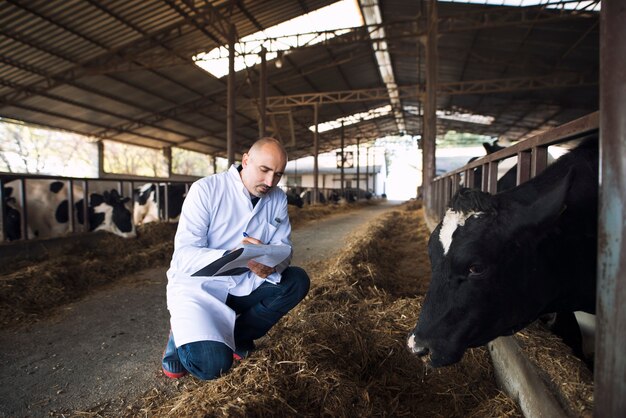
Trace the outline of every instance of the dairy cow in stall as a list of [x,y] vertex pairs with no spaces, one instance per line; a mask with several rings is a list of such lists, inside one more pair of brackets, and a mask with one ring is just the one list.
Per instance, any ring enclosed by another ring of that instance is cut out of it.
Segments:
[[[67,182],[54,180],[36,179],[29,179],[25,182],[27,199],[26,203],[27,227],[29,238],[46,238],[62,236],[70,232],[70,216],[74,216],[77,225],[85,225],[85,201],[83,188],[79,185],[74,185],[73,190],[74,203],[71,211],[70,205]],[[112,189],[101,192],[94,192],[89,194],[86,212],[89,231],[106,231],[125,238],[136,237],[136,231],[132,222],[131,213],[127,205],[130,199],[122,197],[117,190]],[[7,232],[14,231],[10,239],[22,239],[21,228],[13,222],[7,225]],[[17,211],[21,213],[23,204],[15,201]],[[13,188],[18,182],[14,181],[7,183],[7,188]]]
[[133,212],[133,221],[135,225],[140,225],[165,219],[165,203],[167,200],[168,215],[169,220],[176,220],[179,216],[181,212],[183,202],[187,192],[187,185],[180,183],[174,183],[168,184],[166,189],[165,184],[146,183],[140,187],[133,189],[133,196],[134,205]]
[[443,219],[431,234],[428,246],[432,272],[432,279],[417,323],[407,340],[409,351],[422,357],[435,367],[450,365],[459,361],[468,348],[481,346],[500,336],[511,335],[527,326],[544,314],[579,311],[594,313],[596,298],[597,201],[598,189],[598,140],[591,138],[557,160],[536,177],[512,189],[493,195],[474,189],[461,189],[453,197]]

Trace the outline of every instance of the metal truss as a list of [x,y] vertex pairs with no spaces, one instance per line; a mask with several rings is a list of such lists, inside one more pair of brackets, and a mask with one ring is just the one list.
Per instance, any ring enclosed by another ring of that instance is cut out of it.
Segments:
[[[597,84],[597,80],[590,80],[580,74],[556,74],[546,76],[498,79],[490,80],[479,80],[437,84],[437,95],[458,95],[495,93],[580,86]],[[303,106],[371,101],[389,101],[388,88],[374,88],[357,90],[313,93],[268,97],[266,104],[267,109],[277,109]],[[412,85],[408,86],[398,86],[397,91],[400,99],[422,100],[424,93],[424,87],[420,85]],[[248,106],[258,108],[258,99],[249,99]]]

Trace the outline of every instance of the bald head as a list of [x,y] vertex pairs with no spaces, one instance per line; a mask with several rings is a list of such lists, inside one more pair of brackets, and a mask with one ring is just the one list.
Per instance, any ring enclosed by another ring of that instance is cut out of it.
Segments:
[[283,145],[277,139],[270,137],[263,137],[255,142],[250,148],[247,154],[252,155],[259,153],[278,153],[282,154],[283,158],[287,161],[287,153]]
[[256,141],[250,148],[248,152],[243,154],[242,163],[241,178],[247,190],[253,195],[258,197],[262,197],[268,193],[270,189],[276,186],[282,177],[287,161],[287,154],[285,149],[279,141],[270,137],[265,137]]

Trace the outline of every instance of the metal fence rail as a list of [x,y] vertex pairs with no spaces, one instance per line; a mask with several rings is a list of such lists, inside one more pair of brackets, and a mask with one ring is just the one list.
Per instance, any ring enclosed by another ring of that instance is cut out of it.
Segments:
[[598,132],[599,126],[599,112],[595,112],[517,143],[511,146],[493,153],[471,162],[460,168],[437,177],[433,181],[431,198],[425,202],[431,213],[436,214],[439,218],[437,222],[443,217],[448,203],[452,196],[462,187],[471,187],[474,183],[477,168],[482,168],[481,190],[491,193],[497,193],[498,164],[511,157],[517,157],[516,176],[516,184],[518,185],[538,175],[548,165],[548,147],[588,136]]

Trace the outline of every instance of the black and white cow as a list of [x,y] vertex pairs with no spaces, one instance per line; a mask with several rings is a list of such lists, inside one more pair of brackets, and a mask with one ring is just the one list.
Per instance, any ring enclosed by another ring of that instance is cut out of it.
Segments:
[[298,207],[298,208],[302,208],[304,204],[304,202],[303,198],[299,195],[295,189],[289,189],[286,193],[287,197],[288,205],[292,205]]
[[[498,173],[497,188],[498,192],[513,188],[516,184],[517,168],[517,163],[511,167],[499,167]],[[482,166],[474,168],[474,175],[473,188],[481,189],[482,185]],[[498,151],[507,148],[500,145],[496,142],[492,144],[485,142],[482,144],[487,154],[488,155]],[[471,162],[482,157],[473,157],[467,163]],[[505,163],[501,164],[505,166]]]
[[[68,188],[66,182],[51,180],[26,180],[26,203],[27,227],[29,238],[46,238],[62,236],[70,232],[70,216],[74,216],[78,226],[85,224],[84,193],[82,186],[74,185],[73,190],[74,202],[73,211],[69,210]],[[136,231],[132,222],[131,213],[126,205],[130,199],[121,197],[115,188],[98,193],[90,193],[87,211],[87,218],[90,231],[106,231],[125,238],[131,238],[136,237]],[[19,227],[16,231],[20,231],[15,239],[21,238],[21,232]]]
[[597,140],[591,139],[564,155],[533,179],[508,191],[493,195],[474,189],[462,189],[452,198],[444,218],[431,235],[429,243],[432,277],[417,324],[407,341],[410,351],[429,360],[433,367],[446,366],[459,361],[468,348],[481,346],[500,336],[510,335],[524,328],[545,313],[581,311],[594,313],[596,298],[597,199],[598,189],[598,157]]
[[6,239],[9,241],[20,239],[21,235],[21,209],[17,203],[16,199],[13,195],[13,187],[3,187],[3,197],[4,215],[3,226]]
[[[157,194],[157,185],[154,183],[147,183],[142,186],[134,189],[133,194],[134,205],[133,214],[133,220],[136,225],[140,225],[165,219],[165,190],[166,188],[164,184],[158,185],[158,197]],[[187,192],[187,188],[185,184],[179,183],[173,183],[167,185],[167,198],[168,216],[169,220],[176,220],[179,216],[181,212],[183,202]]]

